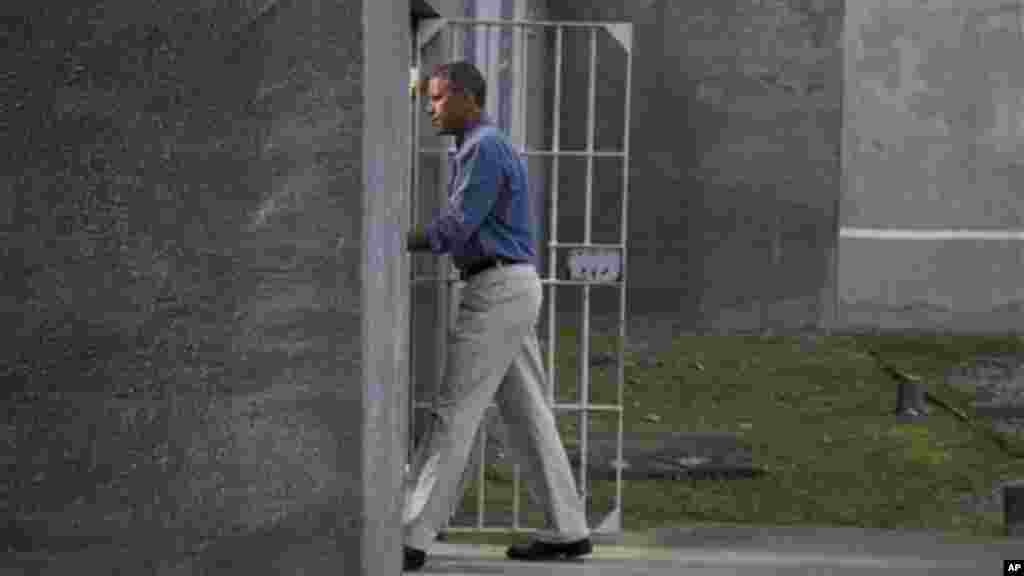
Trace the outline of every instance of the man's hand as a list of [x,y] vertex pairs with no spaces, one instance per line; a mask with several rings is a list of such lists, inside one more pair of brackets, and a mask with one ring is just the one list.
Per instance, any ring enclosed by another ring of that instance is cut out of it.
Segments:
[[421,227],[417,227],[407,233],[407,248],[410,252],[425,251],[431,251],[431,245],[425,230]]

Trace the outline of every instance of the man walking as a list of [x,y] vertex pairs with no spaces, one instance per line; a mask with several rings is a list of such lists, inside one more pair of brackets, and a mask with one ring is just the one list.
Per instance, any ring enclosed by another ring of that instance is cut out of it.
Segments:
[[450,253],[466,284],[448,349],[443,397],[412,463],[412,472],[405,489],[404,528],[404,569],[417,570],[424,564],[428,548],[461,499],[461,479],[475,435],[490,404],[495,400],[509,432],[507,449],[521,466],[531,498],[544,509],[549,529],[536,541],[507,549],[509,558],[527,560],[550,560],[587,555],[593,551],[583,506],[544,391],[544,372],[535,327],[542,300],[542,286],[535,267],[534,229],[525,168],[520,156],[482,110],[487,88],[481,73],[469,62],[453,62],[434,69],[428,85],[433,126],[442,134],[455,135],[457,148],[449,192],[449,209],[429,225],[409,232],[407,240],[409,251],[429,251],[435,254]]

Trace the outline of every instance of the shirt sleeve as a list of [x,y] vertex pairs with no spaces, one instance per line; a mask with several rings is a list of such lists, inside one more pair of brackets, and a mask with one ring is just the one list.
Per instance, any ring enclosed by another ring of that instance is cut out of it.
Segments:
[[478,229],[495,204],[498,196],[501,171],[501,164],[499,160],[499,151],[494,140],[486,138],[478,142],[469,153],[461,168],[452,196],[459,201],[450,203],[445,213],[426,227],[426,233],[431,245],[431,251],[436,254],[443,254],[452,251],[453,246],[464,244]]

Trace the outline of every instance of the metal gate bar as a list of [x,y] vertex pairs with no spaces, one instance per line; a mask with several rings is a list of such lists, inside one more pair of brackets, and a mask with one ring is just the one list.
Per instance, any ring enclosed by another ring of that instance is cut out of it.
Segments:
[[615,467],[616,473],[616,499],[617,505],[613,514],[618,517],[608,518],[608,528],[612,531],[621,532],[623,523],[622,518],[622,475],[624,467],[623,449],[624,435],[624,367],[625,343],[627,338],[626,307],[627,302],[626,281],[628,277],[627,260],[628,252],[625,248],[628,236],[628,219],[629,179],[632,77],[632,31],[630,27],[630,45],[627,50],[626,71],[626,85],[624,97],[624,122],[622,166],[622,197],[620,231],[620,259],[621,270],[619,338],[617,344],[618,365],[617,370],[618,395],[617,400],[620,409],[618,413],[616,457]]
[[[527,117],[528,108],[526,104],[527,93],[526,84],[523,79],[529,78],[529,38],[535,34],[535,30],[519,27],[514,29],[514,50],[519,56],[513,59],[516,67],[512,76],[518,87],[518,113],[516,119],[518,123],[519,146],[520,150],[525,150],[528,146],[529,123]],[[513,530],[518,532],[521,528],[520,517],[520,500],[521,470],[518,465],[513,465]],[[521,11],[525,10],[525,3],[517,1],[515,18],[521,18]]]
[[[589,73],[587,129],[587,163],[584,217],[584,244],[591,244],[594,157],[590,154],[594,151],[596,72],[596,53],[597,49],[596,38],[597,28],[590,28]],[[585,284],[582,288],[581,315],[582,327],[579,334],[579,376],[578,383],[579,391],[578,402],[582,405],[589,405],[590,392],[589,385],[590,349],[590,286]],[[589,497],[589,485],[587,476],[588,458],[589,412],[583,410],[579,411],[579,439],[580,451],[579,490],[584,498]]]
[[[617,412],[616,495],[614,510],[595,528],[596,532],[621,532],[622,484],[622,449],[624,418],[624,358],[626,331],[626,259],[629,141],[632,70],[632,26],[620,23],[566,22],[453,18],[440,21],[420,33],[415,57],[416,69],[421,70],[423,48],[438,31],[447,32],[449,60],[455,60],[461,51],[461,39],[456,30],[466,34],[469,27],[483,27],[488,41],[493,30],[514,27],[513,48],[518,97],[517,130],[507,129],[519,135],[517,144],[521,154],[527,157],[551,157],[551,174],[549,178],[551,205],[548,251],[548,277],[541,280],[548,288],[547,370],[549,403],[555,411],[579,412],[579,442],[580,450],[579,491],[585,499],[589,493],[587,479],[589,418],[591,412]],[[626,51],[626,82],[623,151],[598,151],[594,150],[596,91],[597,29],[610,26],[625,26],[616,36]],[[620,297],[617,380],[617,404],[591,405],[589,383],[590,287],[595,285],[618,286]],[[553,134],[551,150],[529,149],[525,82],[528,66],[526,27],[555,28],[555,84],[551,123]],[[565,28],[586,28],[589,32],[589,66],[587,146],[585,151],[560,150],[563,34]],[[556,323],[556,287],[568,285],[582,286],[578,395],[576,403],[556,403],[557,381],[555,377]],[[594,157],[623,158],[622,202],[620,242],[615,244],[595,244],[591,242]],[[413,285],[435,281],[437,288],[437,336],[438,371],[433,398],[428,402],[413,402],[413,418],[417,409],[436,409],[445,369],[447,337],[455,321],[459,292],[463,285],[448,256],[438,258],[438,276],[416,276],[413,270],[410,280]],[[584,241],[580,243],[558,242],[559,161],[562,156],[587,158]],[[557,277],[557,250],[562,248],[611,249],[619,254],[619,279],[606,281],[561,279]],[[485,498],[486,436],[481,428],[479,443],[477,522],[475,527],[449,526],[446,531],[507,531],[507,527],[484,526]],[[413,136],[415,177],[412,181],[413,218],[419,192],[420,154],[451,155],[454,149],[420,148],[419,107],[415,107]],[[513,531],[520,531],[519,511],[520,469],[515,465],[513,486]],[[447,201],[447,191],[441,186],[438,199],[443,207]],[[414,366],[416,345],[412,345],[410,368]],[[492,62],[487,62],[485,74],[492,69]]]
[[[553,243],[557,241],[558,235],[559,173],[560,157],[557,153],[561,145],[561,116],[563,53],[563,28],[559,26],[556,30],[555,63],[555,80],[554,103],[552,107],[552,149],[556,154],[552,156],[551,176],[550,181],[551,212],[549,216],[549,237],[550,241],[548,254],[548,279],[555,279],[557,275],[557,252]],[[555,353],[557,341],[555,332],[556,318],[556,304],[557,286],[549,283],[548,296],[547,354],[549,405],[556,406]]]

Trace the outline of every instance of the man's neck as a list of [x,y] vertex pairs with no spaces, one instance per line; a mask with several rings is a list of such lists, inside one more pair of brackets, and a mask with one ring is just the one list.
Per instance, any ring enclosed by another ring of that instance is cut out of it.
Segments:
[[467,120],[462,129],[455,134],[456,144],[456,148],[461,148],[467,134],[484,121],[483,115],[482,113],[468,119]]

